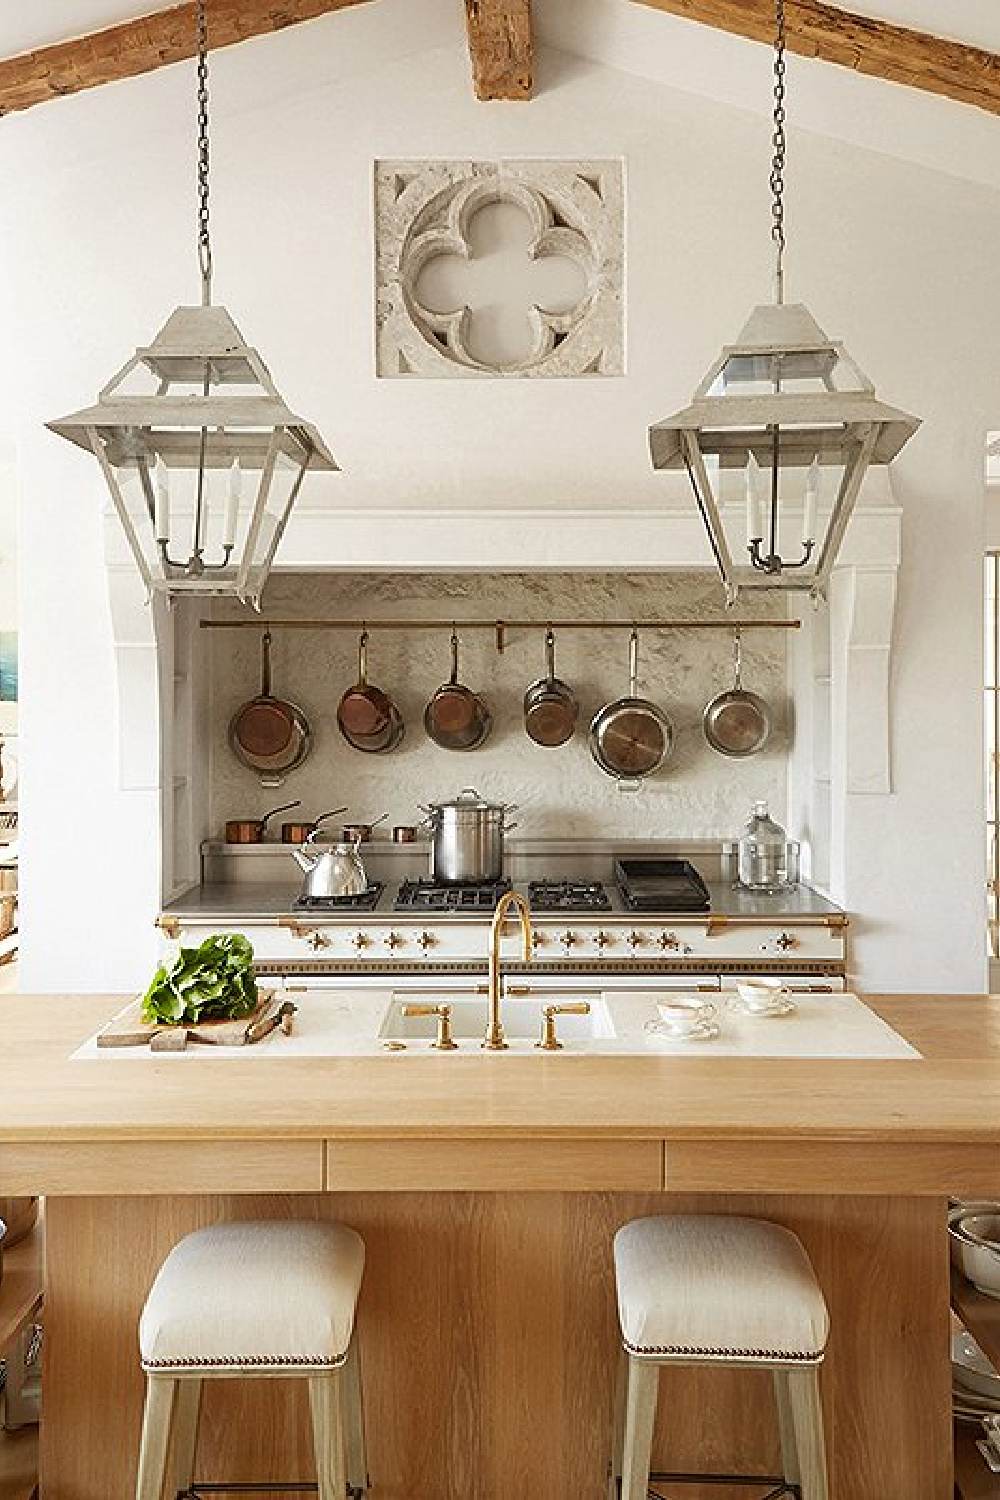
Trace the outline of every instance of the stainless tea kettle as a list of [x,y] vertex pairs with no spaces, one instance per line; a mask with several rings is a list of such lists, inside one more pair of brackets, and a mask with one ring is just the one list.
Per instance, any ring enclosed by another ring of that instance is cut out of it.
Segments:
[[[306,899],[329,899],[346,898],[363,894],[368,888],[367,874],[358,853],[358,842],[340,843],[319,853],[307,853],[304,846],[292,847],[289,852],[306,875],[301,896]],[[305,841],[307,845],[313,843],[320,831],[315,828]],[[377,822],[383,821],[385,814]]]

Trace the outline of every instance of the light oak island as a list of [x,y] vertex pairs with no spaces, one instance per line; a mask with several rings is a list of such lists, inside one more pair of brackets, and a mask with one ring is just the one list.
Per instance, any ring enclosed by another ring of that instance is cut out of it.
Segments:
[[[616,1226],[633,1215],[683,1208],[764,1215],[791,1226],[805,1241],[829,1302],[833,1330],[823,1379],[834,1500],[952,1500],[946,1196],[1000,1195],[1000,1003],[980,997],[880,996],[867,1002],[923,1055],[914,1061],[512,1055],[256,1059],[227,1057],[70,1060],[73,1050],[123,1003],[114,996],[18,997],[0,1048],[0,1194],[48,1194],[42,1500],[128,1500],[132,1496],[142,1394],[136,1343],[137,1315],[159,1262],[183,1232],[225,1216],[334,1215],[360,1230],[369,1251],[360,1315],[374,1500],[603,1500],[610,1387],[616,1342],[610,1244]],[[656,1466],[774,1470],[776,1446],[765,1380],[752,1372],[673,1373],[661,1404]],[[200,1475],[209,1480],[309,1480],[304,1402],[295,1382],[219,1383],[208,1390]]]

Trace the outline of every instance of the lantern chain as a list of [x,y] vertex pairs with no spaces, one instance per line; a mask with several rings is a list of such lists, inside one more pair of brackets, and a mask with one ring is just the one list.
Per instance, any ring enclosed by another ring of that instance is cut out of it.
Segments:
[[784,176],[786,155],[785,112],[786,41],[785,0],[776,0],[774,56],[774,99],[772,144],[773,152],[770,179],[772,194],[772,221],[771,236],[775,246],[775,300],[780,306],[784,299],[784,272],[783,261],[786,242],[784,224]]
[[197,82],[198,126],[198,162],[197,173],[199,205],[198,210],[198,255],[202,281],[202,302],[207,306],[211,301],[212,257],[210,233],[209,184],[210,158],[209,135],[208,40],[206,10],[206,0],[197,0]]

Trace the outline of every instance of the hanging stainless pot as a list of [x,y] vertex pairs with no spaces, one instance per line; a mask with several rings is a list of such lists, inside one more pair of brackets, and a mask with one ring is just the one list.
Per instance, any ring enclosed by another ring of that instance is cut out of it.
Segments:
[[429,738],[441,748],[463,751],[479,748],[488,737],[492,727],[492,718],[484,701],[480,696],[458,681],[458,656],[459,638],[454,628],[450,639],[451,655],[451,670],[449,680],[437,689],[424,711],[424,728]]
[[703,713],[703,731],[708,744],[717,752],[731,758],[743,758],[754,754],[764,748],[770,736],[772,725],[771,711],[765,700],[758,695],[742,688],[741,638],[738,629],[734,634],[734,688],[716,696],[706,706]]
[[554,634],[551,627],[546,630],[545,641],[546,676],[532,684],[525,693],[523,711],[525,732],[537,744],[544,747],[557,747],[566,743],[574,734],[579,712],[576,698],[569,686],[555,676],[554,647]]
[[499,880],[503,874],[503,841],[505,833],[517,826],[506,821],[515,806],[508,804],[489,804],[474,788],[465,788],[454,800],[422,806],[431,835],[430,872],[432,879],[448,884],[479,883]]
[[261,691],[257,696],[243,704],[232,717],[229,727],[229,742],[234,753],[242,763],[258,773],[263,786],[281,786],[285,776],[304,761],[311,746],[311,730],[305,715],[296,705],[276,697],[271,693],[271,633],[266,629],[262,638]]
[[589,742],[592,757],[601,770],[622,782],[634,782],[652,774],[666,761],[673,747],[674,729],[667,715],[653,703],[637,696],[638,632],[632,629],[629,645],[629,694],[598,710],[590,725]]

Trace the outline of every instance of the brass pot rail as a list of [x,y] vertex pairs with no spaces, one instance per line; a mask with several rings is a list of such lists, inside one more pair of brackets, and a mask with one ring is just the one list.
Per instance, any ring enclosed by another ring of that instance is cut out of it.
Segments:
[[625,618],[593,620],[547,618],[543,619],[418,619],[402,618],[382,619],[258,618],[250,620],[222,620],[202,619],[199,623],[201,629],[249,629],[257,631],[292,630],[388,631],[397,630],[441,632],[454,630],[467,631],[494,631],[496,650],[501,653],[505,650],[507,631],[564,631],[631,631],[712,630],[739,631],[800,629],[800,619],[751,620],[730,618],[717,620],[650,619]]

